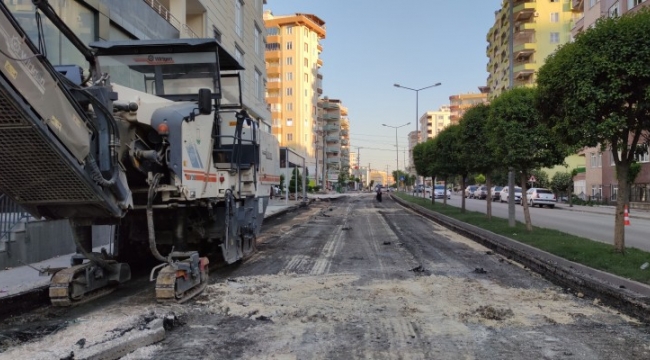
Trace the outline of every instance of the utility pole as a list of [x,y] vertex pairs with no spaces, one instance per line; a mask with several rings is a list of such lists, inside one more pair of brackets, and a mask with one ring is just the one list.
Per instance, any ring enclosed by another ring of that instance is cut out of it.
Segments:
[[[512,89],[514,85],[514,68],[513,70],[514,62],[514,14],[513,9],[514,7],[513,0],[509,0],[509,88]],[[508,186],[509,190],[508,203],[508,222],[510,227],[515,227],[516,224],[515,219],[515,206],[514,199],[515,189],[514,172],[511,166],[508,173]]]

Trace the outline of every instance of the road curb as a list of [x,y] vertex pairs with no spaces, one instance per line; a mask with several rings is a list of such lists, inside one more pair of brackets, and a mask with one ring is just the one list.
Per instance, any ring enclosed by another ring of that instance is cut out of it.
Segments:
[[498,253],[522,264],[541,275],[552,282],[565,288],[569,288],[576,294],[581,293],[585,296],[597,298],[604,303],[617,309],[646,323],[650,323],[650,286],[572,262],[541,250],[480,228],[457,220],[396,197],[391,197],[398,203],[448,228],[453,231],[469,238]]
[[[614,214],[609,214],[597,211],[590,210],[588,209],[582,209],[572,208],[560,206],[556,206],[557,209],[569,211],[588,213],[592,214],[605,215],[614,216]],[[630,213],[629,216],[630,218],[637,219],[646,220],[650,219],[650,216],[640,216]]]

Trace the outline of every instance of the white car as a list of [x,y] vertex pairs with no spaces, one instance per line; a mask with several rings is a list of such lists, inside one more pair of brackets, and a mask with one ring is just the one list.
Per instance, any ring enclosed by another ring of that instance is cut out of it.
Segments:
[[444,198],[446,192],[447,198],[448,199],[450,199],[451,195],[451,191],[450,190],[446,190],[445,192],[445,188],[444,185],[436,185],[435,188],[434,194],[436,199],[440,199]]
[[[501,203],[506,202],[506,204],[509,200],[509,188],[508,186],[504,186],[500,193],[500,201]],[[521,199],[522,191],[520,187],[515,187],[514,202],[517,203],[521,203]]]
[[527,191],[527,201],[530,207],[539,206],[540,208],[547,204],[550,208],[554,208],[556,201],[555,194],[551,190],[543,188],[532,188]]

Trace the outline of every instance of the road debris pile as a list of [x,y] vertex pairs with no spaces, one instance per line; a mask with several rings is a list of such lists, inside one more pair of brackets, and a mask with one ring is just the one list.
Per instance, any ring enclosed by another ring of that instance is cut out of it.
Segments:
[[116,309],[86,318],[80,318],[73,322],[69,323],[44,337],[25,342],[19,345],[7,349],[4,353],[0,352],[0,358],[27,359],[68,359],[72,360],[89,359],[118,359],[140,348],[164,340],[166,330],[180,325],[178,319],[172,314],[159,314],[142,308],[138,309],[132,308],[128,312],[135,315],[127,315]]

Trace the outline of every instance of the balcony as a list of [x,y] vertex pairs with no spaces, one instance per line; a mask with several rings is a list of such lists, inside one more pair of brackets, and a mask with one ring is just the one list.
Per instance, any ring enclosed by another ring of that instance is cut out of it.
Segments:
[[282,83],[277,81],[273,82],[272,81],[268,81],[266,85],[267,85],[267,91],[274,91],[278,92],[280,91],[282,87]]
[[334,109],[338,108],[338,104],[329,102],[321,102],[321,107],[325,109]]
[[326,136],[325,138],[326,142],[331,143],[339,143],[340,139],[338,136]]
[[571,29],[572,34],[575,36],[575,34],[582,32],[584,29],[584,16],[581,16],[581,17],[573,21],[573,25]]
[[337,164],[337,166],[340,162],[340,157],[336,156],[337,157],[328,157],[326,161],[327,164]]
[[584,0],[572,0],[572,11],[577,12],[583,12],[584,10]]
[[343,139],[339,142],[341,142],[341,145],[345,146],[349,145],[349,140],[345,139]]
[[536,12],[537,4],[533,1],[527,1],[514,6],[513,10],[514,16],[514,21],[524,21],[536,16]]
[[514,74],[514,78],[519,79],[524,79],[534,74],[537,69],[537,64],[533,62],[529,62],[525,63],[515,63],[515,65],[513,69]]
[[340,133],[342,136],[347,136],[349,135],[349,131],[347,130],[341,130]]
[[535,53],[537,49],[537,44],[532,42],[523,42],[519,43],[515,42],[513,50],[514,56],[516,58],[523,57],[527,57]]
[[340,130],[340,126],[337,124],[328,124],[323,127],[324,131],[338,131]]
[[327,153],[334,153],[338,154],[340,152],[340,148],[336,147],[327,147],[326,150]]

